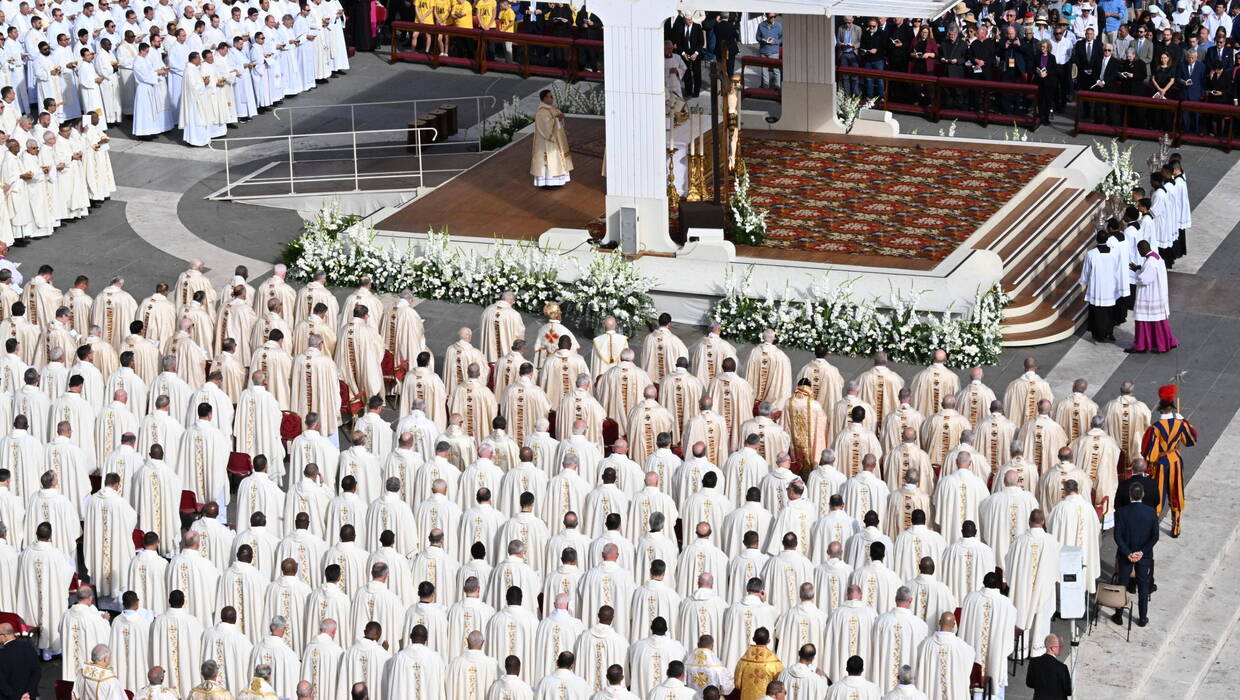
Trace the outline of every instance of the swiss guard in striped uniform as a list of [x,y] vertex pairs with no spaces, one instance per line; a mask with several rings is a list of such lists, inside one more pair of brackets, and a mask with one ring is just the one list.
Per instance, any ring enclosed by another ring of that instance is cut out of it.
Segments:
[[1160,492],[1160,502],[1157,512],[1161,516],[1162,509],[1169,505],[1172,512],[1172,537],[1179,537],[1181,530],[1181,516],[1184,505],[1183,461],[1179,451],[1182,447],[1195,445],[1198,435],[1197,430],[1178,412],[1177,389],[1175,385],[1160,386],[1159,393],[1158,417],[1146,431],[1142,443],[1142,454],[1152,468]]

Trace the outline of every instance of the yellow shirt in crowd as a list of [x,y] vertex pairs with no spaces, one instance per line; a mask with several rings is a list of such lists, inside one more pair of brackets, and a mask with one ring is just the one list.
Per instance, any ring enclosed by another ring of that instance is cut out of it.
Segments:
[[495,29],[496,0],[477,0],[475,6],[479,27],[481,29]]
[[498,30],[503,32],[514,33],[516,24],[515,15],[515,11],[510,8],[505,9],[501,9],[498,14],[497,26]]
[[452,4],[452,0],[431,0],[433,9],[434,23],[442,25],[447,25],[451,23],[450,19]]
[[458,28],[473,29],[473,7],[468,0],[459,0],[452,5],[452,13],[453,25]]
[[430,24],[434,23],[434,13],[432,0],[416,0],[414,5],[415,11],[415,20],[420,23],[426,24]]

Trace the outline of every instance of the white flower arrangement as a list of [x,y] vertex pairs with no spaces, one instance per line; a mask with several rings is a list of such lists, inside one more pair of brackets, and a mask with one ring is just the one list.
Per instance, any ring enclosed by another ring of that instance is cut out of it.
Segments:
[[338,203],[327,204],[306,224],[304,232],[286,246],[285,259],[292,279],[309,280],[318,269],[326,272],[329,285],[355,287],[363,276],[371,276],[376,291],[396,293],[407,289],[422,298],[488,306],[506,290],[515,291],[517,309],[538,313],[547,301],[564,301],[569,318],[583,327],[598,328],[605,316],[614,316],[621,327],[630,330],[653,319],[656,312],[650,293],[655,281],[638,273],[636,266],[618,254],[596,251],[585,266],[573,259],[579,274],[570,282],[561,273],[562,256],[545,252],[530,242],[498,242],[484,254],[450,247],[448,235],[432,232],[423,244],[404,248],[376,243],[373,226],[356,218],[340,214]]
[[1029,139],[1029,131],[1021,129],[1017,123],[1013,122],[1011,131],[1006,130],[1002,132],[1003,140],[1010,142],[1027,142]]
[[767,229],[766,222],[767,210],[754,208],[751,202],[749,192],[750,181],[747,169],[738,168],[732,193],[728,200],[728,226],[731,239],[734,243],[745,245],[761,245],[766,239]]
[[1126,199],[1130,194],[1132,189],[1140,185],[1142,179],[1140,174],[1133,165],[1131,147],[1123,149],[1119,147],[1117,140],[1113,139],[1105,146],[1095,141],[1094,146],[1099,156],[1106,164],[1108,168],[1108,173],[1095,189],[1109,200],[1115,198]]
[[605,114],[605,95],[604,90],[595,85],[583,83],[570,84],[558,80],[551,88],[555,104],[564,114],[574,114],[600,116]]
[[805,295],[797,295],[787,286],[781,292],[768,288],[764,295],[756,293],[749,284],[749,272],[739,279],[729,272],[723,279],[724,294],[711,311],[711,319],[721,324],[723,336],[746,342],[758,342],[764,329],[772,328],[783,345],[805,349],[824,346],[833,354],[860,356],[883,350],[894,360],[916,364],[930,363],[933,350],[946,349],[952,366],[967,367],[995,362],[1000,353],[1002,310],[1010,299],[999,286],[978,292],[968,314],[916,312],[920,291],[892,289],[886,304],[877,299],[855,299],[850,290],[851,280],[834,287],[823,278],[814,282]]
[[640,325],[653,320],[657,312],[650,294],[656,280],[642,275],[632,263],[618,254],[595,252],[587,265],[583,266],[576,258],[572,260],[579,273],[576,280],[564,289],[563,300],[567,302],[569,315],[582,327],[593,330],[601,329],[603,319],[612,315],[622,330],[635,331]]
[[837,117],[843,126],[845,133],[850,133],[862,109],[870,109],[877,103],[878,97],[863,98],[860,94],[850,94],[841,87],[836,88],[836,109]]

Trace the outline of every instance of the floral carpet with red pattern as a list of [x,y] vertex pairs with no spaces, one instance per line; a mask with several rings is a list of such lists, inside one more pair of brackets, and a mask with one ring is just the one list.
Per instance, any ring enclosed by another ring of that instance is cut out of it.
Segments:
[[751,199],[753,206],[768,210],[766,248],[937,260],[946,258],[1054,158],[1054,153],[989,151],[975,147],[957,148],[937,144],[917,146],[743,137],[742,151],[751,180]]

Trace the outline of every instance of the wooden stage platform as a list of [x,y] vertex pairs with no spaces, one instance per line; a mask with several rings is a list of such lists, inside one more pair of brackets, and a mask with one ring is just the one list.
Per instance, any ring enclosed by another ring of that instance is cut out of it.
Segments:
[[377,229],[409,233],[425,233],[432,230],[458,236],[532,241],[551,228],[584,229],[591,222],[603,216],[605,209],[605,181],[602,174],[605,125],[603,119],[570,118],[566,119],[574,167],[571,182],[556,191],[534,188],[530,174],[530,147],[527,136],[492,154],[475,166],[376,224]]

